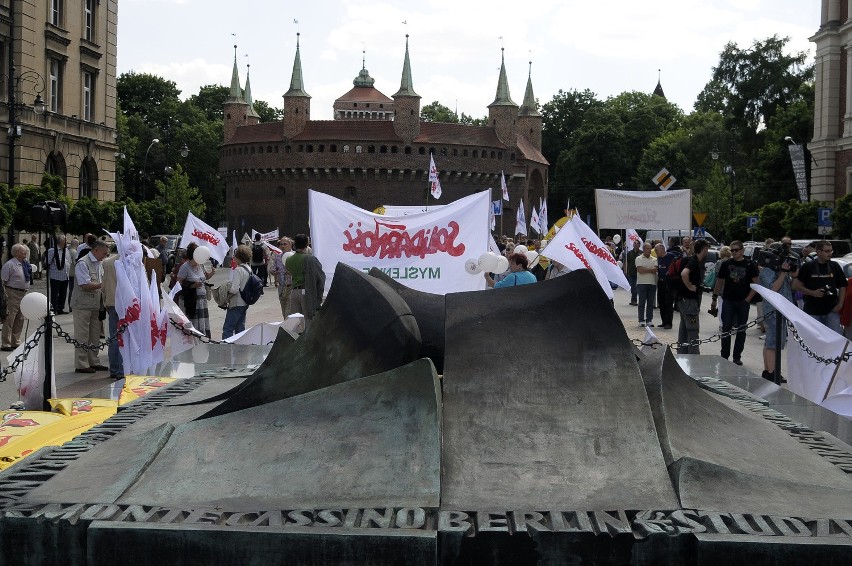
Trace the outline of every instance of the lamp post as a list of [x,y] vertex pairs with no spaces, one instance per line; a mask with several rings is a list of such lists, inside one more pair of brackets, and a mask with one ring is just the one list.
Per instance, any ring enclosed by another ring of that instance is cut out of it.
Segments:
[[[725,166],[724,171],[729,177],[729,185],[730,189],[729,200],[729,220],[734,218],[734,196],[736,188],[736,173],[733,165],[730,164]],[[709,153],[714,162],[718,160],[721,154],[717,144],[713,148]],[[735,150],[731,148],[731,154],[733,158]]]
[[142,200],[145,200],[147,179],[146,176],[147,163],[148,155],[152,147],[160,141],[158,138],[153,138],[146,151],[145,156],[143,162],[142,185]]
[[[19,122],[19,105],[17,97],[22,81],[28,80],[33,83],[33,90],[36,94],[32,108],[36,115],[42,115],[45,111],[45,104],[41,96],[45,86],[45,80],[40,74],[32,70],[26,70],[17,75],[15,67],[10,65],[10,70],[8,80],[8,99],[9,127],[7,133],[9,147],[8,156],[8,185],[10,192],[13,188],[15,183],[15,152],[16,140],[22,136],[22,128]],[[10,221],[7,240],[10,258],[11,256],[11,247],[14,243],[14,224]]]

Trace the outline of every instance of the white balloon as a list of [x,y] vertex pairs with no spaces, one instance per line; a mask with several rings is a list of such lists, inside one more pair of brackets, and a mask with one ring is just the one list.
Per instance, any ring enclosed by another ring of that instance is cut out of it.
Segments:
[[497,260],[497,256],[490,252],[485,252],[479,256],[477,263],[480,269],[485,272],[493,272],[496,268]]
[[528,250],[528,248],[524,245],[516,245],[514,253],[526,254]]
[[483,271],[479,267],[476,259],[471,258],[465,261],[465,269],[469,274],[474,275],[481,273]]
[[620,243],[621,239],[621,238],[620,234],[617,234],[613,236],[612,241],[616,244]]
[[496,268],[494,273],[503,273],[507,271],[509,267],[509,263],[508,259],[504,256],[500,256],[498,259]]
[[210,249],[205,246],[200,246],[194,250],[193,255],[193,260],[197,263],[202,264],[209,260],[211,256]]
[[29,320],[34,320],[44,318],[47,312],[47,298],[44,294],[33,292],[25,295],[21,301],[20,306],[21,313]]
[[538,258],[539,254],[533,250],[530,250],[525,253],[528,261],[528,267],[531,268],[533,267],[535,263]]

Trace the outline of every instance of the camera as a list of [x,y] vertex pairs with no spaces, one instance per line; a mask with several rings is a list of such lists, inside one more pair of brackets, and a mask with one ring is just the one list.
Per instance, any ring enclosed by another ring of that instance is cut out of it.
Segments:
[[55,201],[44,201],[33,206],[31,210],[31,220],[33,224],[37,225],[50,227],[64,225],[67,220],[67,210],[65,204]]
[[798,258],[788,251],[781,249],[782,250],[767,249],[760,252],[757,261],[758,267],[765,267],[777,272],[783,271],[787,272],[798,270]]

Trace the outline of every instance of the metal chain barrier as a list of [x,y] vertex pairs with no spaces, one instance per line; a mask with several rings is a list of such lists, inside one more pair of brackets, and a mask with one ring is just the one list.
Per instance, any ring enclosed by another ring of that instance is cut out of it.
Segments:
[[119,340],[121,336],[127,329],[129,325],[128,323],[123,323],[118,326],[115,336],[105,340],[96,344],[87,344],[77,341],[61,328],[61,327],[54,319],[52,322],[52,326],[56,331],[58,336],[64,339],[66,343],[72,344],[75,348],[79,348],[88,351],[99,351],[105,349],[112,343]]
[[169,323],[178,330],[185,335],[197,338],[200,342],[210,344],[221,344],[226,342],[212,339],[202,334],[196,334],[185,328],[180,324],[170,318],[169,319]]
[[804,352],[811,358],[820,363],[828,365],[839,365],[840,363],[847,362],[852,358],[852,352],[847,352],[839,356],[832,358],[825,358],[812,351],[804,342],[797,332],[794,325],[787,319],[787,325],[792,337],[799,345]]
[[18,354],[11,363],[0,372],[0,382],[4,382],[7,381],[7,376],[17,370],[20,365],[27,359],[31,351],[37,346],[39,341],[44,334],[46,324],[42,322],[42,325],[37,328],[33,335],[32,339],[25,343],[22,353]]
[[763,315],[756,318],[752,321],[745,325],[734,327],[727,332],[722,332],[708,337],[704,339],[698,339],[684,343],[677,342],[677,341],[666,344],[658,342],[651,344],[647,344],[638,339],[632,339],[632,342],[639,347],[650,347],[654,349],[661,346],[666,346],[673,349],[680,348],[685,348],[695,346],[699,346],[700,344],[717,342],[727,337],[732,337],[741,331],[745,331],[762,323],[768,316],[772,316],[772,312],[768,315]]

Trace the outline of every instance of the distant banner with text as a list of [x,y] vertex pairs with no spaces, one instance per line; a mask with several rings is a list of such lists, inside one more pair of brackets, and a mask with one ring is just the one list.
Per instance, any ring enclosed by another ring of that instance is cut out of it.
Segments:
[[626,191],[598,189],[595,193],[598,229],[655,229],[659,230],[680,229],[691,229],[691,190],[651,191]]
[[470,259],[476,260],[489,249],[490,191],[483,191],[425,213],[394,217],[376,214],[356,207],[346,202],[316,191],[309,191],[311,236],[313,253],[320,261],[326,274],[326,292],[330,286],[338,261],[365,272],[375,266],[390,277],[411,288],[436,294],[485,289],[485,281],[481,273],[470,275],[465,268],[465,262]]

